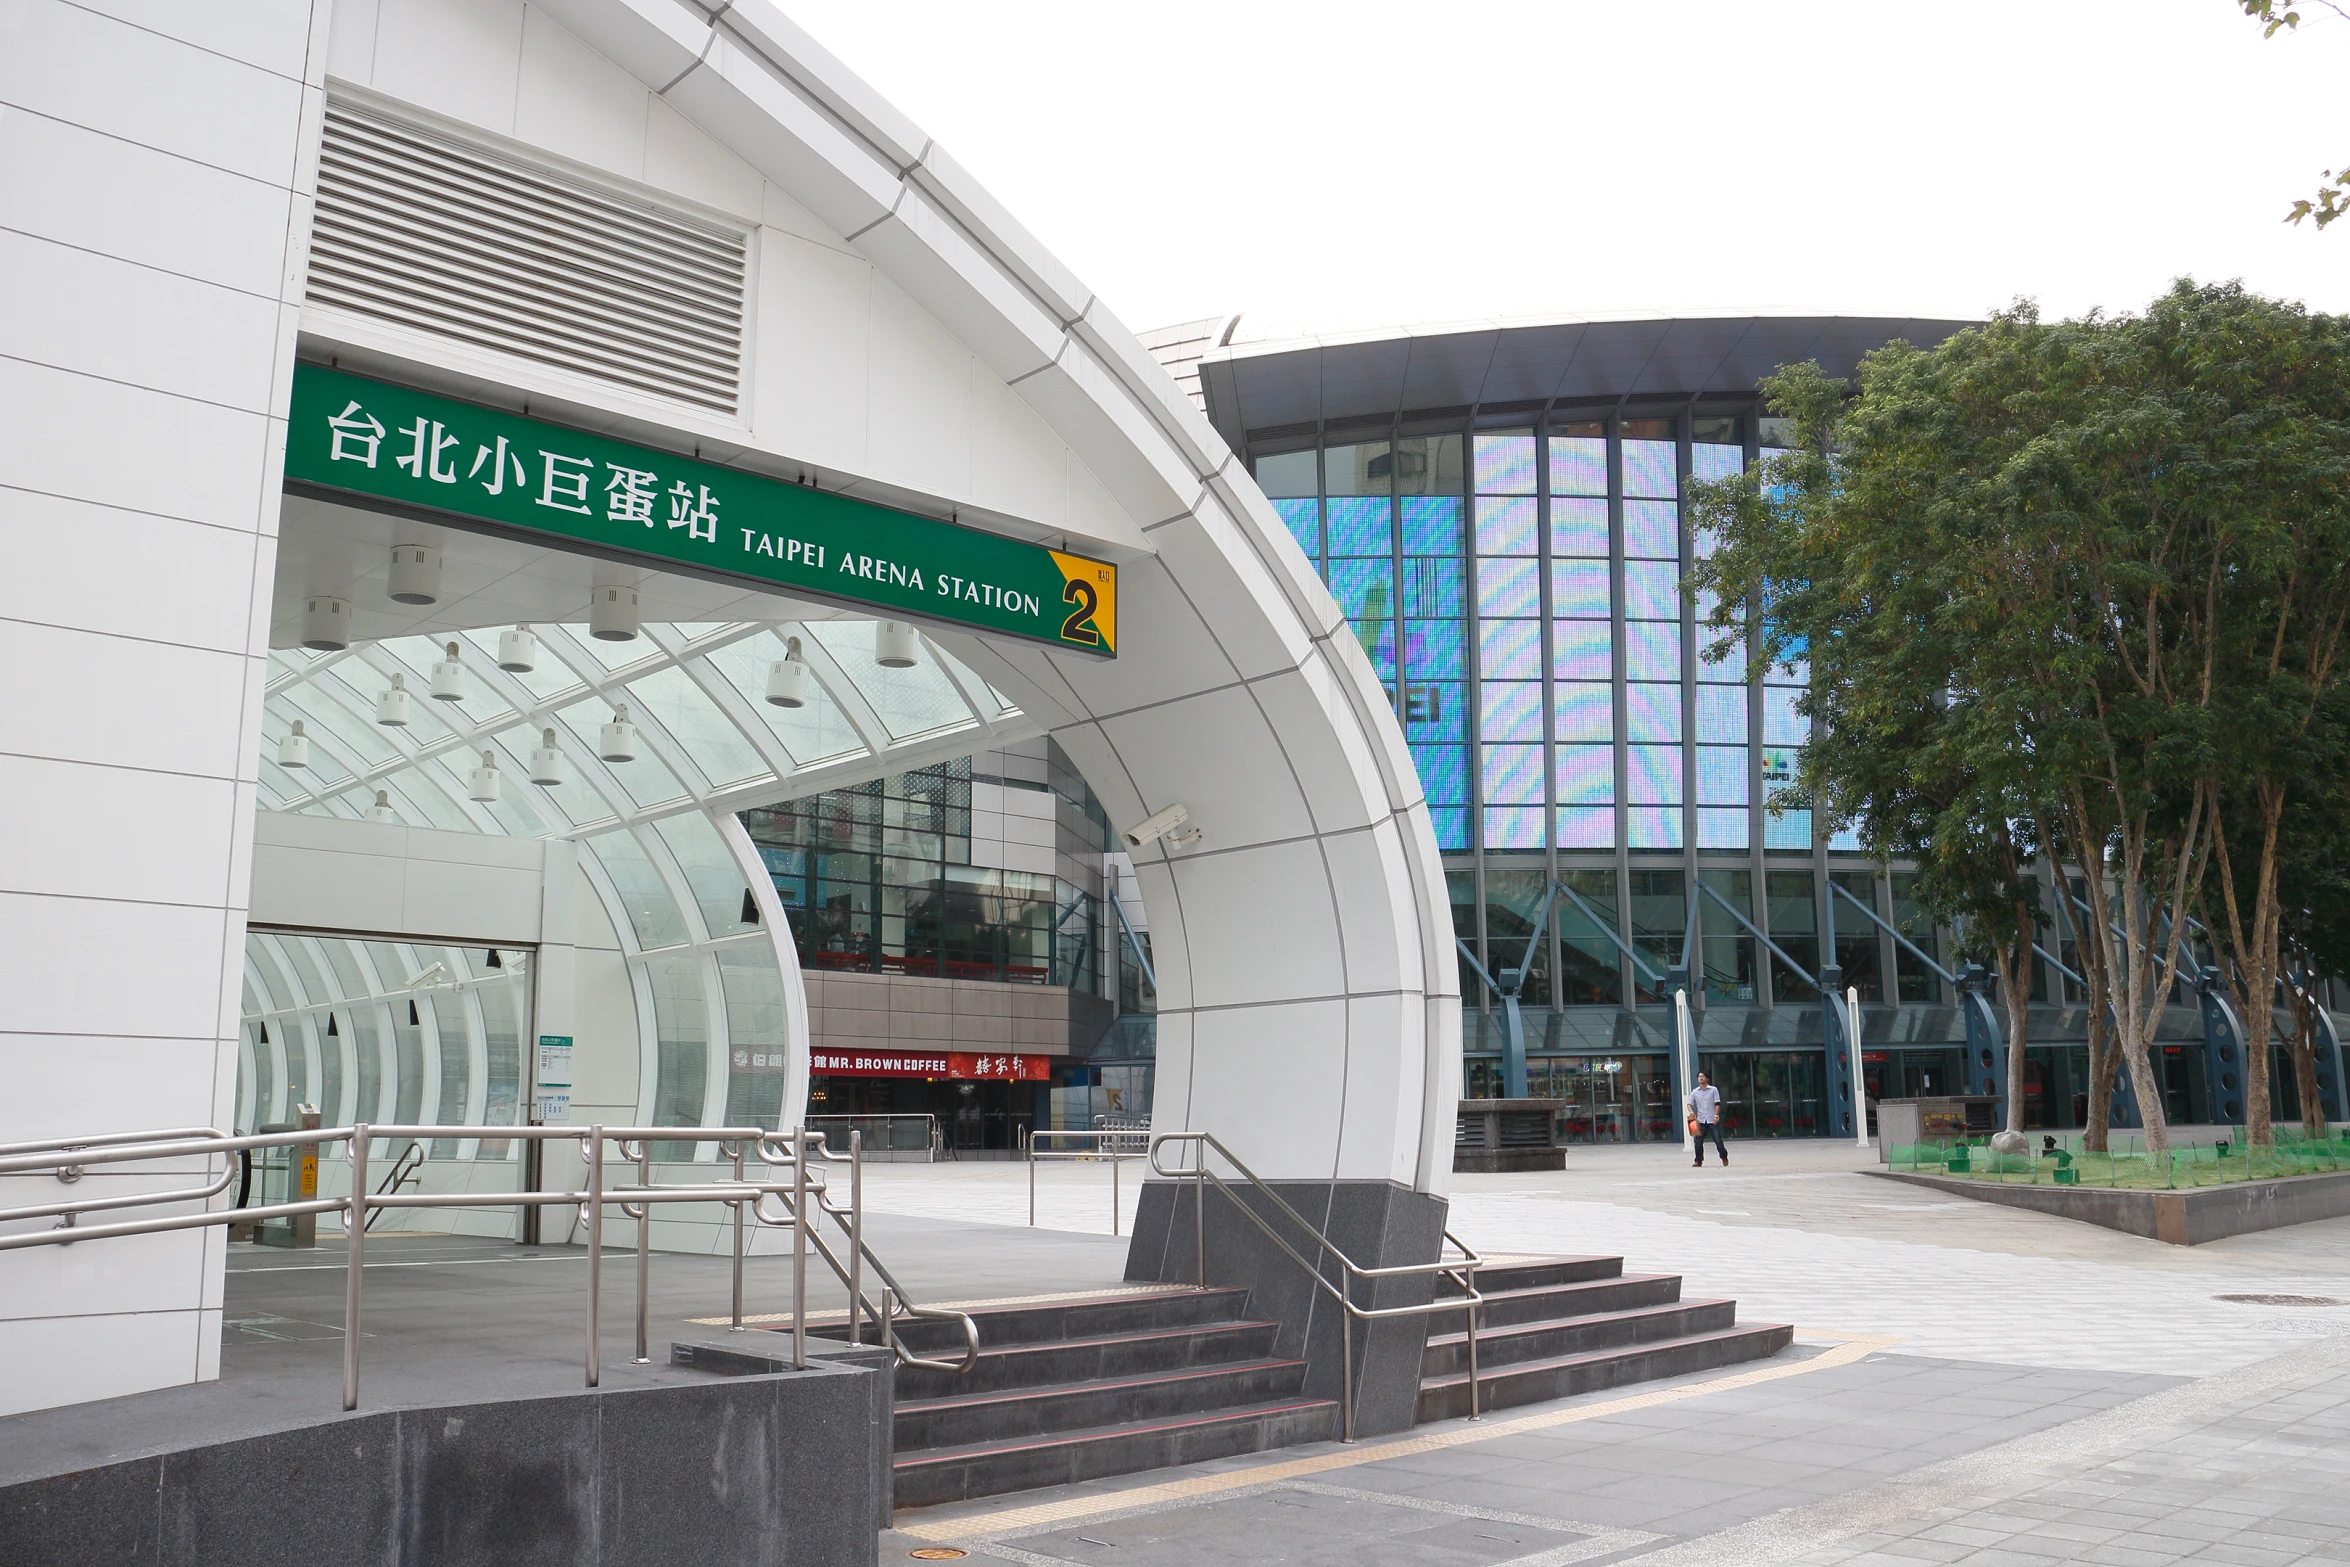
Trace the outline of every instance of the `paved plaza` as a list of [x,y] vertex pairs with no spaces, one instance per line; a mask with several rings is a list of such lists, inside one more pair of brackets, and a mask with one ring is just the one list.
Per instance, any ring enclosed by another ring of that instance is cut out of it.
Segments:
[[[1749,1563],[2350,1563],[2350,1505],[2338,1478],[2350,1419],[2350,1219],[2181,1248],[2013,1209],[1935,1197],[1865,1174],[1871,1159],[1844,1145],[1739,1145],[1730,1169],[1691,1170],[1675,1148],[1576,1149],[1565,1173],[1456,1178],[1452,1229],[1483,1252],[1621,1252],[1632,1269],[1684,1273],[1692,1294],[1735,1296],[1742,1320],[1795,1322],[1796,1345],[1770,1362],[1430,1426],[1392,1438],[1320,1446],[900,1515],[882,1560],[946,1546],[982,1559],[1104,1567],[1206,1562],[1544,1567],[1572,1562]],[[869,1170],[866,1197],[880,1211],[1024,1226],[1030,1172],[1015,1164]],[[1107,1167],[1066,1165],[1038,1171],[1037,1217],[1045,1228],[1106,1234],[1112,1226]],[[1130,1224],[1138,1170],[1128,1165],[1119,1192]]]

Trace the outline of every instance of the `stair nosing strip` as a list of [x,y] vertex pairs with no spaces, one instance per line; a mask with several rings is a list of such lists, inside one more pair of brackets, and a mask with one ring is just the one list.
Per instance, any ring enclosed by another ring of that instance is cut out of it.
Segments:
[[980,1352],[982,1357],[1077,1347],[1102,1346],[1241,1329],[1279,1328],[1280,1323],[1269,1321],[1230,1321],[1199,1324],[1090,1338],[1021,1342],[991,1349],[983,1344]]
[[[1532,1322],[1505,1324],[1479,1328],[1478,1337],[1480,1344],[1499,1339],[1555,1329],[1628,1320],[1643,1316],[1724,1305],[1736,1306],[1735,1299],[1701,1299],[1670,1302],[1612,1312],[1579,1314],[1569,1317],[1538,1319]],[[1424,1341],[1429,1346],[1466,1343],[1465,1331],[1453,1331],[1441,1334],[1430,1333]]]
[[1308,1365],[1302,1358],[1232,1362],[1182,1368],[1166,1373],[1107,1380],[1050,1384],[1029,1388],[938,1399],[897,1401],[892,1414],[926,1413],[1055,1396],[1074,1396],[1197,1379],[1240,1372],[1279,1370]]
[[972,1445],[940,1450],[917,1449],[907,1456],[893,1456],[892,1470],[935,1464],[942,1464],[1070,1446],[1131,1435],[1146,1436],[1163,1432],[1324,1408],[1337,1409],[1338,1400],[1318,1399],[1271,1405],[1254,1405],[1228,1410],[1205,1412],[1196,1418],[1091,1428],[1084,1434],[1053,1435],[1041,1440],[1001,1446]]
[[[1490,1369],[1480,1366],[1477,1379],[1481,1385],[1506,1377],[1622,1358],[1632,1354],[1712,1342],[1787,1329],[1789,1324],[1757,1323],[1676,1338],[1642,1342],[1614,1349],[1546,1360],[1521,1362]],[[1423,1379],[1420,1385],[1423,1391],[1467,1386],[1468,1376],[1465,1372]]]

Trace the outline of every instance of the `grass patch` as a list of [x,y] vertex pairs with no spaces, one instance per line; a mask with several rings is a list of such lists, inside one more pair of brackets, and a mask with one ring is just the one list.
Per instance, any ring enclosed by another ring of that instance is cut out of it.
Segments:
[[1991,1184],[2095,1187],[2100,1189],[2183,1190],[2350,1170],[2350,1138],[2316,1139],[2279,1132],[2274,1147],[2247,1147],[2240,1135],[2215,1145],[2177,1147],[2165,1153],[2148,1153],[2141,1138],[2114,1134],[2109,1152],[2084,1151],[2079,1134],[2059,1135],[2057,1149],[2010,1156],[1993,1153],[1986,1138],[1893,1147],[1887,1167],[1897,1172],[1941,1175]]

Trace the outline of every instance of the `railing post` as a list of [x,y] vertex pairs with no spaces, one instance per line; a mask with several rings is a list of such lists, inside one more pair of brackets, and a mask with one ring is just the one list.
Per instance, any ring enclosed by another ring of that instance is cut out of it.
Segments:
[[1120,1235],[1121,1212],[1120,1176],[1121,1160],[1113,1153],[1110,1158],[1113,1169],[1113,1237]]
[[1028,1166],[1029,1226],[1036,1227],[1036,1160],[1032,1137],[1024,1142],[1024,1152]]
[[807,1159],[810,1134],[804,1130],[794,1137],[794,1206],[792,1272],[794,1370],[805,1370],[806,1310],[805,1284],[806,1270],[807,1200]]
[[852,1129],[850,1134],[851,1188],[850,1236],[851,1242],[849,1308],[850,1342],[853,1347],[861,1343],[861,1267],[863,1252],[861,1223],[862,1219],[861,1183],[862,1163],[862,1129]]
[[1193,1183],[1195,1196],[1195,1255],[1198,1288],[1207,1288],[1204,1245],[1204,1197],[1206,1174],[1205,1169],[1206,1147],[1203,1143],[1195,1145],[1195,1178]]
[[1351,1277],[1343,1260],[1341,1264],[1341,1293],[1339,1303],[1342,1339],[1341,1376],[1342,1416],[1342,1442],[1351,1443],[1355,1440],[1353,1385],[1354,1378],[1351,1349]]
[[651,1204],[648,1196],[643,1195],[652,1185],[650,1174],[650,1138],[638,1144],[638,1172],[640,1195],[636,1208],[637,1222],[636,1313],[635,1364],[650,1364],[648,1337],[649,1290],[649,1228]]
[[587,1141],[588,1209],[588,1336],[586,1362],[586,1385],[592,1388],[600,1385],[600,1269],[602,1250],[601,1224],[603,1213],[603,1127],[598,1124],[590,1127]]
[[894,1359],[897,1352],[894,1334],[894,1316],[897,1303],[895,1289],[885,1286],[881,1295],[880,1320],[880,1333],[881,1345]]
[[1466,1271],[1467,1290],[1471,1300],[1465,1309],[1467,1350],[1469,1381],[1469,1418],[1473,1421],[1481,1419],[1481,1402],[1477,1334],[1477,1294],[1476,1269],[1473,1262]]
[[366,1226],[367,1169],[371,1140],[367,1124],[354,1125],[349,1151],[352,1187],[346,1212],[347,1254],[343,1406],[346,1411],[356,1410],[359,1380],[359,1348],[363,1310],[363,1257]]
[[[731,1272],[732,1320],[730,1331],[743,1332],[743,1291],[745,1240],[745,1217],[742,1203],[739,1199],[731,1205],[733,1216],[733,1250]],[[735,1183],[739,1186],[744,1180],[745,1162],[742,1142],[738,1140],[732,1145]]]

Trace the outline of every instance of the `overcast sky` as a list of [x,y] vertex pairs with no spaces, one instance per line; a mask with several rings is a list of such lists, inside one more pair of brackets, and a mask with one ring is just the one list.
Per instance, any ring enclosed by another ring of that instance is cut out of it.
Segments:
[[1600,0],[1393,6],[1272,0],[892,0],[780,0],[790,14],[944,144],[1135,329],[1238,309],[1279,330],[1340,330],[1480,317],[1742,310],[1975,316],[2023,294],[2053,315],[2139,306],[2178,274],[2232,279],[2327,310],[2350,310],[2350,220],[2322,234],[2279,221],[2289,203],[2350,157],[2350,24],[2324,17],[2267,43],[2231,0]]

